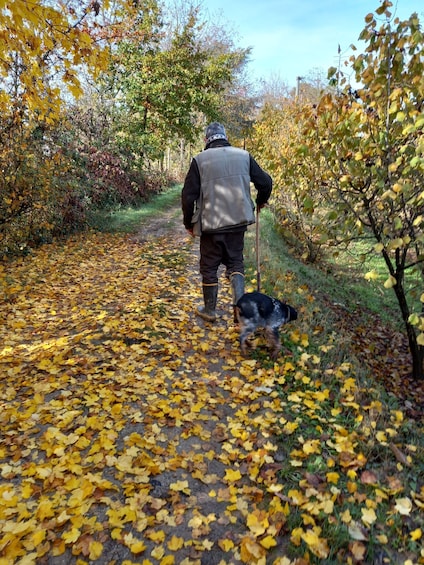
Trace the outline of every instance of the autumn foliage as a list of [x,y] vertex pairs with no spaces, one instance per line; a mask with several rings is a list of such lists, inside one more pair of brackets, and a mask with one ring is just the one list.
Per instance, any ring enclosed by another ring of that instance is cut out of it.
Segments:
[[[202,29],[194,9],[164,50],[159,5],[155,2],[28,2],[17,0],[0,6],[0,111],[0,157],[2,162],[0,218],[0,320],[0,565],[37,565],[57,559],[67,563],[198,564],[207,562],[284,565],[395,562],[423,564],[424,484],[422,430],[377,383],[354,362],[342,357],[343,332],[338,328],[324,337],[315,317],[322,314],[311,291],[292,272],[280,273],[286,300],[300,311],[297,324],[282,332],[283,355],[271,362],[260,334],[254,337],[256,348],[250,357],[242,357],[231,313],[231,291],[223,276],[220,282],[220,319],[213,327],[198,320],[193,312],[201,298],[196,244],[175,228],[159,239],[151,226],[130,237],[75,232],[66,240],[51,237],[84,227],[87,208],[144,200],[152,158],[163,159],[167,133],[194,140],[200,114],[216,115],[220,93],[244,60],[248,50],[233,50],[224,42],[202,50],[196,34]],[[362,91],[342,90],[342,81],[313,108],[294,104],[276,112],[267,107],[255,130],[258,157],[276,178],[275,211],[287,215],[284,225],[301,233],[308,258],[318,259],[324,247],[366,234],[376,237],[369,252],[382,254],[390,272],[385,286],[401,290],[406,268],[422,277],[423,212],[422,173],[422,35],[417,18],[374,36],[372,15],[364,33],[370,50],[351,61],[364,84]],[[413,306],[404,310],[416,346],[422,348],[422,292],[413,286]],[[65,105],[65,99],[82,94],[82,67],[88,72],[101,102],[96,107]],[[118,81],[109,56],[113,52],[126,81]],[[387,88],[388,60],[394,81]],[[249,271],[246,285],[254,288],[254,275]],[[123,42],[120,50],[108,49],[115,41]],[[121,104],[109,106],[119,92]]]
[[184,143],[196,141],[205,116],[216,117],[225,91],[231,86],[236,75],[246,62],[248,49],[236,49],[227,32],[216,33],[204,20],[199,7],[187,6],[174,19],[171,6],[165,6],[154,0],[139,2],[120,0],[50,2],[39,0],[30,3],[21,0],[0,5],[0,74],[3,80],[0,90],[0,158],[3,165],[0,208],[0,257],[26,252],[32,247],[57,235],[78,230],[86,225],[87,213],[100,206],[140,204],[150,192],[157,192],[164,180],[171,180],[185,168]]
[[[3,4],[0,9],[1,38],[0,43],[0,72],[3,80],[0,92],[0,157],[2,164],[0,214],[0,256],[17,253],[50,238],[53,233],[81,226],[81,222],[65,226],[68,211],[73,201],[68,195],[72,189],[66,178],[71,163],[63,154],[56,130],[63,115],[63,99],[71,94],[78,95],[82,92],[78,70],[81,65],[86,65],[94,74],[107,65],[107,52],[99,48],[94,37],[95,19],[98,14],[95,2],[88,5],[77,0],[56,7],[48,3],[19,1]],[[72,213],[72,218],[77,211],[77,207]]]
[[392,289],[398,302],[400,316],[408,338],[411,355],[411,372],[417,380],[424,377],[423,259],[424,195],[422,188],[424,123],[422,102],[424,94],[423,66],[424,40],[417,13],[404,22],[391,18],[390,2],[385,1],[376,12],[365,17],[366,26],[360,36],[366,43],[365,53],[351,56],[349,64],[359,86],[354,89],[341,69],[329,69],[333,87],[323,93],[318,103],[312,104],[306,100],[286,102],[280,107],[266,107],[256,128],[255,146],[263,156],[279,183],[275,197],[276,209],[282,233],[300,247],[305,260],[316,261],[325,253],[334,255],[358,241],[364,245],[363,263],[373,256],[380,257],[386,272],[385,279],[374,270],[365,273],[366,280],[379,280],[385,289]]

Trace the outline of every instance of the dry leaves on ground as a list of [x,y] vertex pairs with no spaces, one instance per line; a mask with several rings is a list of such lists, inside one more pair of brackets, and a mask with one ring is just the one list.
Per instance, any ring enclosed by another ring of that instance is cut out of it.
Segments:
[[[296,354],[271,363],[266,356],[240,357],[237,331],[231,319],[231,294],[224,277],[220,289],[220,320],[212,326],[195,319],[194,307],[201,302],[196,253],[183,236],[155,238],[141,243],[129,237],[85,234],[61,244],[45,245],[32,255],[3,267],[0,276],[4,297],[0,335],[1,405],[0,565],[115,563],[201,565],[251,563],[281,565],[312,563],[331,558],[338,562],[364,562],[371,540],[390,550],[389,530],[399,536],[398,547],[407,547],[418,560],[422,531],[423,487],[418,481],[412,486],[376,467],[372,452],[376,445],[392,458],[400,471],[415,463],[415,445],[399,445],[397,434],[404,420],[400,411],[392,410],[389,427],[380,425],[381,407],[377,402],[361,406],[361,392],[347,364],[322,371],[319,357],[308,352],[309,338],[301,323],[284,337]],[[343,530],[342,549],[335,550],[331,529]],[[337,381],[337,389],[330,388],[330,381]]]

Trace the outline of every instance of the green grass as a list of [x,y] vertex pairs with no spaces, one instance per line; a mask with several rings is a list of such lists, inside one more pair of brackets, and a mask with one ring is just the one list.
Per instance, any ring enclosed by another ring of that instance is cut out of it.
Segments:
[[[286,277],[290,275],[299,281],[299,286],[303,288],[300,298],[304,297],[306,286],[315,297],[322,309],[328,308],[328,302],[352,312],[361,309],[362,314],[371,320],[376,315],[386,324],[403,332],[403,326],[397,301],[393,289],[385,289],[382,284],[388,275],[382,258],[376,254],[367,256],[366,262],[361,260],[366,250],[365,242],[358,242],[348,251],[340,252],[336,259],[330,258],[325,263],[315,264],[304,263],[293,254],[288,246],[275,230],[273,213],[266,208],[261,214],[260,245],[261,269],[261,279],[264,292],[280,295],[286,301],[295,300],[299,297],[287,295]],[[255,228],[250,228],[246,241],[245,256],[252,273],[256,270]],[[380,278],[376,281],[368,281],[363,277],[369,270],[375,270]],[[411,286],[416,283],[411,278]]]
[[90,227],[99,231],[111,233],[134,233],[145,221],[156,217],[160,214],[172,209],[179,204],[181,192],[181,185],[174,185],[153,197],[139,208],[131,207],[122,207],[111,210],[100,210],[93,212],[89,220]]
[[[346,286],[359,297],[361,302],[367,309],[376,314],[386,323],[390,325],[394,324],[399,329],[404,329],[401,322],[396,323],[396,318],[400,318],[399,307],[395,294],[393,290],[384,288],[383,282],[389,277],[387,267],[381,255],[373,250],[373,243],[364,239],[352,243],[349,249],[341,252],[337,258],[328,257],[327,263],[335,277],[341,278]],[[420,282],[418,275],[406,270],[405,277],[405,292],[410,293],[419,288]],[[414,303],[411,295],[409,298],[411,305],[420,311],[421,307],[418,298],[418,293]],[[370,270],[374,272],[378,278],[374,280],[366,280],[365,276]]]

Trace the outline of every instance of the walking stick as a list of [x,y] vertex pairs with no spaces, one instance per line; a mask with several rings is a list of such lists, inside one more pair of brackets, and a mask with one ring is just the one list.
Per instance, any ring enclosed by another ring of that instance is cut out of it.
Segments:
[[257,207],[256,214],[256,259],[257,281],[257,291],[260,292],[261,288],[261,282],[260,261],[259,236],[259,207]]

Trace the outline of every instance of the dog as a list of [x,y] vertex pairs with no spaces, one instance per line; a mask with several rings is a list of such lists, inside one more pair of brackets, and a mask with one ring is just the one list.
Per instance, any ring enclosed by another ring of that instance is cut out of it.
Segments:
[[246,356],[247,348],[252,346],[247,338],[259,328],[264,328],[266,333],[267,343],[272,348],[271,355],[273,360],[277,359],[281,348],[279,329],[281,325],[296,320],[298,315],[295,309],[279,300],[256,291],[249,293],[245,293],[238,301],[236,305],[236,311],[240,327],[240,343],[242,354]]

